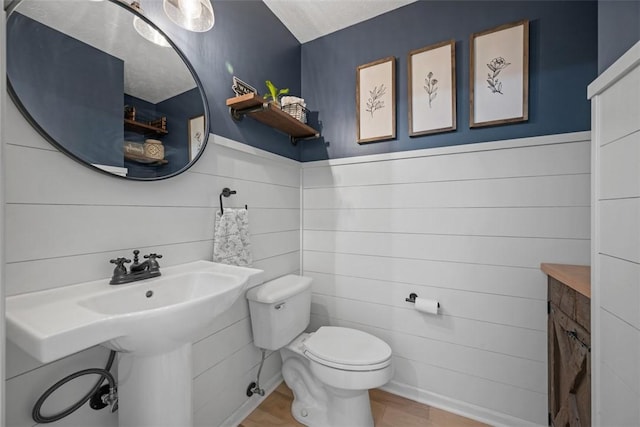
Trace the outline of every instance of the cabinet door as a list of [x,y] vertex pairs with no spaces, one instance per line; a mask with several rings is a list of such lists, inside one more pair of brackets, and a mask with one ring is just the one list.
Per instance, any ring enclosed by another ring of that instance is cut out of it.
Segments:
[[590,349],[590,333],[560,310],[554,303],[550,303],[550,311],[548,319],[549,359],[549,408],[551,425],[557,427],[582,427],[591,425],[590,384],[590,366],[591,362]]

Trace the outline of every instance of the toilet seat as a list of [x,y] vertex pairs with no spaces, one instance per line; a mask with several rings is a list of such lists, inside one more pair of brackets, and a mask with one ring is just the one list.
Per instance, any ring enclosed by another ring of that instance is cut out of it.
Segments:
[[325,326],[320,328],[303,343],[305,355],[311,360],[325,366],[346,371],[371,371],[387,368],[391,363],[391,349],[388,344],[373,335],[350,328]]

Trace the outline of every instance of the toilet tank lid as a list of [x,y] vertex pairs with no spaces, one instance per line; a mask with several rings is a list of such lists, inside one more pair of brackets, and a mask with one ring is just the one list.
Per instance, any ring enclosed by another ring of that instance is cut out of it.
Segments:
[[267,282],[262,285],[250,289],[246,294],[246,298],[253,301],[269,304],[280,302],[304,291],[309,288],[312,280],[310,277],[294,275],[286,275]]

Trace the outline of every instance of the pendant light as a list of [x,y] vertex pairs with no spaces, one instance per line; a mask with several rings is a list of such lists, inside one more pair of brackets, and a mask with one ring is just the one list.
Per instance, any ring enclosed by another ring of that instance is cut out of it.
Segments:
[[[133,20],[133,25],[136,31],[139,35],[157,45],[164,47],[169,47],[171,46],[163,35],[138,16],[135,16]],[[139,14],[144,14],[144,13],[140,6],[139,2],[133,1],[130,6],[132,9],[136,10]]]
[[214,25],[215,19],[212,5],[210,0],[163,0],[163,7],[166,14],[174,23],[187,30],[197,32],[205,32],[211,29]]

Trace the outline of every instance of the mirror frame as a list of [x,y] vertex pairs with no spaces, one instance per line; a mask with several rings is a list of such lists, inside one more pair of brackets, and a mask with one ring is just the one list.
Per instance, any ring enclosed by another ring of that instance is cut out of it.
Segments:
[[[123,176],[106,171],[82,160],[49,135],[47,131],[34,119],[20,100],[13,88],[9,79],[8,74],[5,74],[7,91],[11,99],[23,116],[35,130],[51,144],[60,151],[75,161],[90,169],[112,177],[135,181],[157,181],[167,179],[178,175],[184,172],[193,166],[201,157],[209,141],[210,133],[210,113],[209,106],[204,88],[194,68],[183,52],[177,46],[170,37],[148,18],[131,7],[125,2],[118,0],[105,0],[132,13],[132,17],[137,16],[161,34],[166,39],[185,65],[193,78],[200,93],[200,97],[203,103],[205,126],[205,138],[201,148],[196,157],[182,168],[172,173],[158,177],[143,177]],[[7,21],[18,5],[26,0],[13,0],[8,6],[5,11]]]

